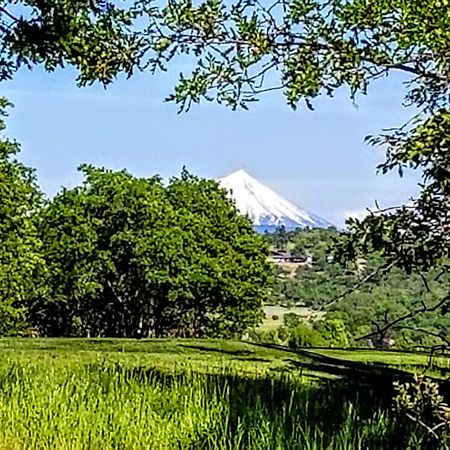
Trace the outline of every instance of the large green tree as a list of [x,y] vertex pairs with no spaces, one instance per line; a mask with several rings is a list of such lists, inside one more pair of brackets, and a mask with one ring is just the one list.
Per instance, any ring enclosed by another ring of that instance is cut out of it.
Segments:
[[[15,159],[15,155],[19,150],[19,144],[1,135],[0,140],[0,309],[0,335],[16,334],[27,331],[28,327],[26,311],[30,300],[38,294],[40,287],[39,281],[44,271],[44,262],[40,255],[41,244],[36,227],[36,215],[42,202],[42,197],[37,187],[34,172]],[[0,99],[0,131],[2,135],[5,128],[3,118],[6,113],[5,108],[9,106],[8,102],[4,99]]]
[[238,215],[234,206],[215,182],[196,178],[185,172],[165,186],[158,177],[147,179],[136,178],[125,172],[113,172],[86,166],[82,169],[87,179],[81,187],[60,192],[43,210],[41,225],[44,257],[48,265],[48,295],[38,299],[31,310],[31,321],[44,335],[147,336],[166,336],[232,335],[258,323],[261,318],[261,304],[267,294],[266,286],[269,274],[264,245],[260,237],[256,235],[247,219]]

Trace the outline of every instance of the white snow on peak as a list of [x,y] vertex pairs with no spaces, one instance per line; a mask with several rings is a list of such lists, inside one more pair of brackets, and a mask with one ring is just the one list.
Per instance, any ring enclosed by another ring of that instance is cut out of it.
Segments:
[[317,216],[303,210],[260,182],[250,175],[245,170],[240,169],[223,178],[217,180],[224,189],[229,192],[232,199],[234,199],[237,209],[244,215],[248,216],[254,225],[258,227],[273,226],[271,227],[283,225],[287,228],[305,227],[318,228],[326,228],[333,225]]

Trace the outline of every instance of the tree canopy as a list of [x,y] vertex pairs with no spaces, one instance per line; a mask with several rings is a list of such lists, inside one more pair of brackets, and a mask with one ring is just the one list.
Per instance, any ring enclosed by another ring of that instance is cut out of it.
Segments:
[[[1,135],[0,142],[0,282],[0,335],[22,332],[26,326],[26,310],[29,303],[39,292],[39,280],[45,271],[44,262],[41,256],[41,242],[37,230],[36,215],[42,203],[42,197],[37,187],[34,172],[15,159],[15,155],[19,150],[19,144]],[[0,131],[2,135],[5,128],[3,118],[9,105],[5,99],[0,99]]]
[[359,92],[365,93],[370,82],[395,70],[411,75],[407,89],[406,102],[432,110],[448,102],[450,23],[447,1],[433,2],[406,0],[289,0],[266,2],[255,0],[237,0],[229,2],[206,0],[195,4],[190,0],[170,0],[164,6],[150,0],[118,2],[75,0],[54,0],[46,1],[22,0],[11,2],[3,0],[0,4],[0,25],[2,48],[2,80],[11,76],[19,65],[43,64],[48,71],[67,63],[79,68],[81,83],[98,80],[109,84],[120,71],[131,75],[134,69],[142,70],[164,68],[177,55],[188,54],[193,64],[192,75],[183,74],[172,98],[183,108],[188,108],[191,102],[213,98],[232,107],[244,106],[269,90],[282,89],[290,105],[294,107],[303,99],[311,107],[313,99],[323,93],[331,96],[340,86],[349,86],[352,98]]
[[[284,272],[282,263],[269,300],[270,304],[290,306],[305,306],[310,308],[312,319],[310,324],[301,323],[298,316],[291,314],[292,318],[285,316],[285,325],[291,330],[298,327],[304,339],[308,336],[312,339],[311,333],[322,332],[321,325],[331,320],[340,320],[345,327],[349,339],[352,345],[385,345],[390,340],[398,348],[428,348],[450,342],[450,316],[437,310],[415,315],[410,313],[424,305],[434,304],[450,290],[450,274],[438,268],[423,274],[414,272],[410,274],[400,268],[392,268],[388,273],[384,270],[386,262],[379,252],[374,252],[352,264],[342,265],[332,259],[334,242],[340,242],[341,236],[340,232],[329,230],[298,230],[287,233],[289,250],[297,249],[300,254],[310,253],[313,257],[311,264],[299,264],[295,272],[288,268]],[[396,319],[407,315],[404,320],[395,324],[384,333],[377,332]],[[268,235],[264,237],[270,242],[277,242],[276,236]],[[308,344],[320,345],[313,341]]]
[[[375,212],[363,221],[354,220],[350,224],[350,236],[340,248],[341,260],[356,260],[360,254],[379,252],[383,258],[386,270],[396,266],[409,272],[428,271],[435,267],[447,268],[446,262],[450,254],[450,156],[450,15],[447,1],[433,2],[406,0],[397,1],[375,0],[294,0],[266,2],[255,0],[228,2],[208,0],[196,6],[190,0],[170,1],[159,13],[147,29],[150,36],[155,30],[156,51],[155,67],[168,65],[177,54],[189,54],[195,61],[191,75],[182,75],[170,99],[179,104],[182,111],[203,99],[214,100],[233,108],[246,107],[267,91],[282,90],[290,107],[296,108],[303,100],[309,109],[314,109],[314,99],[321,95],[333,96],[337,89],[346,87],[352,99],[369,92],[371,82],[397,71],[404,73],[404,106],[414,107],[413,119],[399,128],[385,131],[378,136],[368,138],[369,143],[386,148],[386,161],[377,168],[384,173],[397,169],[401,176],[406,168],[422,171],[423,177],[420,195],[409,204]],[[436,303],[428,304],[414,311],[447,310],[450,299],[450,293]]]
[[70,64],[79,70],[78,83],[83,84],[99,81],[105,84],[110,83],[121,71],[130,76],[138,63],[141,50],[139,37],[128,29],[132,24],[132,20],[136,17],[130,8],[124,8],[104,0],[20,0],[14,1],[0,0],[0,81],[12,78],[17,69],[23,66],[43,65],[47,71]]
[[249,221],[237,213],[233,204],[215,182],[197,178],[184,171],[180,178],[173,178],[166,187],[158,177],[146,179],[134,177],[125,171],[116,172],[84,166],[82,170],[86,178],[82,186],[61,191],[42,211],[40,229],[43,245],[43,255],[48,267],[46,296],[37,298],[31,309],[30,319],[43,335],[58,336],[122,336],[127,337],[175,335],[179,336],[232,335],[258,323],[262,316],[261,305],[267,294],[267,283],[270,273],[263,241],[253,230]]
[[155,42],[154,48],[158,53],[155,61],[164,65],[180,53],[188,53],[195,58],[196,64],[190,76],[182,76],[172,98],[183,108],[189,108],[190,102],[213,98],[232,107],[245,106],[266,91],[278,89],[283,91],[289,104],[295,108],[299,101],[305,100],[308,106],[312,108],[314,98],[322,94],[332,95],[339,87],[348,86],[352,98],[359,92],[366,93],[370,82],[394,71],[401,71],[410,76],[406,98],[407,103],[431,109],[441,106],[447,101],[449,79],[450,16],[444,2],[436,3],[408,0],[395,1],[375,0],[293,0],[266,2],[254,0],[227,2],[207,0],[197,5],[188,0],[174,0],[157,12],[148,8],[151,2],[140,2],[143,14],[149,18],[147,33]]

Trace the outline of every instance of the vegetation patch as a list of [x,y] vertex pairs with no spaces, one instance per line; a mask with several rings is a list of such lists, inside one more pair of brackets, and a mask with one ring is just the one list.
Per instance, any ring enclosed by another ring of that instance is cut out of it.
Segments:
[[158,449],[181,448],[234,449],[287,448],[292,449],[315,448],[409,448],[422,439],[424,432],[402,423],[392,410],[393,383],[389,372],[369,380],[367,373],[363,376],[355,369],[333,373],[332,365],[323,363],[313,352],[294,352],[286,349],[222,340],[161,340],[139,341],[132,340],[40,339],[1,339],[0,344],[0,448],[150,448]]

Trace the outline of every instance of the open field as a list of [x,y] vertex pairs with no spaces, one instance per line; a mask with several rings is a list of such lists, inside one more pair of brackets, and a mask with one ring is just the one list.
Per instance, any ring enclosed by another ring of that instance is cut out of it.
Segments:
[[274,330],[278,329],[284,322],[282,317],[286,314],[293,313],[304,319],[313,320],[321,319],[325,315],[323,311],[318,311],[306,306],[297,306],[287,307],[279,305],[264,305],[263,309],[265,316],[262,323],[258,329],[266,331]]
[[[366,357],[379,365],[365,363],[363,353],[335,350],[291,351],[287,349],[220,340],[154,340],[144,341],[101,339],[1,339],[0,344],[0,449],[46,448],[77,448],[226,449],[314,449],[413,448],[419,437],[414,430],[402,428],[402,434],[397,433],[398,424],[391,411],[392,379],[409,378],[408,373],[381,365],[385,360],[395,365],[394,352],[369,352]],[[427,364],[426,355],[416,355],[406,363],[416,367]],[[353,355],[353,361],[344,361],[346,354]]]

